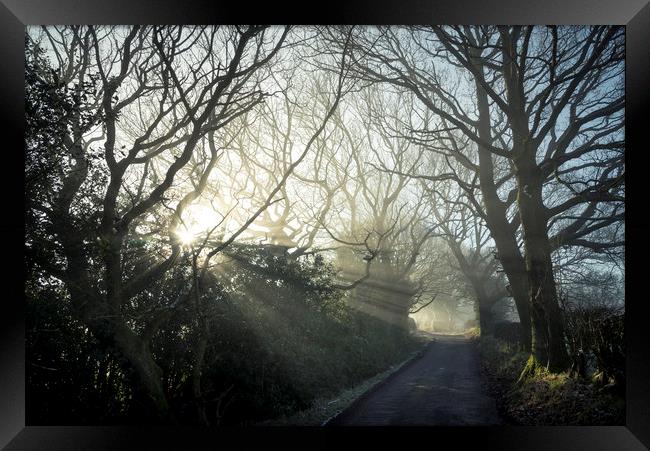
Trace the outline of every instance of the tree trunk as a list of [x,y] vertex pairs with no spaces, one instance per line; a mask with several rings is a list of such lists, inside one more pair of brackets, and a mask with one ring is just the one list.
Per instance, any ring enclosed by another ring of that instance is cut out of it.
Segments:
[[536,161],[537,150],[532,144],[523,85],[523,76],[520,72],[521,67],[517,63],[517,44],[521,29],[517,26],[510,30],[505,27],[499,29],[502,41],[503,72],[508,108],[510,126],[512,133],[512,162],[515,168],[517,187],[517,201],[523,233],[528,290],[532,328],[532,353],[529,362],[522,375],[542,364],[551,371],[556,372],[568,369],[569,361],[565,345],[563,324],[558,302],[554,277],[548,236],[546,210],[542,197],[543,177]]
[[547,222],[542,196],[541,174],[534,161],[533,154],[529,153],[517,160],[518,204],[524,237],[526,271],[528,275],[529,295],[531,306],[532,334],[532,356],[541,364],[554,372],[562,371],[568,368],[569,363],[568,354],[566,349],[562,316],[558,301],[551,257],[551,250],[547,232]]
[[[510,287],[520,321],[520,330],[523,349],[526,352],[531,352],[532,348],[532,330],[530,309],[528,293],[528,279],[525,270],[525,262],[518,249],[515,254],[508,256],[502,256],[502,265],[510,283]],[[504,263],[504,258],[508,263]]]
[[157,422],[167,423],[175,421],[170,409],[163,389],[162,376],[162,371],[153,358],[147,342],[143,340],[126,325],[105,309],[107,304],[85,298],[86,306],[83,310],[79,309],[83,314],[81,318],[95,337],[105,346],[113,349],[126,374],[133,374],[136,398],[140,398],[146,416]]
[[55,217],[56,234],[61,238],[67,260],[66,281],[76,316],[86,325],[94,336],[105,346],[115,349],[123,364],[127,374],[132,371],[137,377],[137,384],[141,388],[140,392],[144,395],[144,405],[148,415],[160,422],[174,421],[162,386],[162,372],[159,366],[155,363],[147,342],[134,333],[120,318],[115,305],[109,304],[92,283],[85,249],[78,230],[66,221],[67,217],[65,213],[68,207],[65,205],[59,209],[64,212]]
[[124,324],[117,323],[113,325],[114,335],[114,343],[118,351],[125,359],[137,377],[137,381],[141,392],[144,398],[143,402],[145,410],[150,417],[158,422],[167,423],[174,421],[162,384],[162,371],[154,360],[148,345]]
[[491,310],[491,306],[488,302],[489,300],[485,297],[482,296],[477,299],[479,308],[479,319],[480,331],[481,335],[492,335],[494,331],[494,318],[493,314]]
[[193,250],[192,267],[194,290],[195,311],[197,322],[197,341],[193,350],[194,358],[191,378],[192,384],[192,390],[195,404],[198,423],[203,426],[208,426],[209,422],[205,407],[205,402],[202,391],[201,382],[203,366],[208,343],[209,325],[201,304],[201,297],[200,282],[197,269],[197,263],[198,253]]
[[206,426],[210,425],[208,420],[201,386],[201,382],[203,363],[207,347],[208,339],[207,335],[201,333],[195,346],[194,353],[194,364],[192,370],[192,389],[194,400],[196,406],[197,420],[200,425]]
[[[494,178],[494,170],[491,152],[479,143],[478,147],[479,159],[479,181],[487,218],[486,222],[497,248],[501,264],[510,284],[512,294],[520,320],[523,347],[526,352],[530,352],[532,343],[530,313],[528,295],[528,284],[526,273],[525,262],[518,247],[514,231],[507,218],[507,212],[506,205],[498,196]],[[487,93],[477,80],[476,89],[479,114],[479,137],[488,142],[492,142],[489,107]]]

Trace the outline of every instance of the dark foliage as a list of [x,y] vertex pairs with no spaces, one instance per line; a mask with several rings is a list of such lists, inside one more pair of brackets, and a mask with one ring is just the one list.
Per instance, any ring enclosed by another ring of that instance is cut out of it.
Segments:
[[520,323],[505,321],[501,321],[494,324],[493,336],[498,339],[502,340],[512,345],[517,346],[521,346],[523,342],[522,339],[522,329]]
[[[221,272],[204,290],[210,318],[210,338],[202,376],[205,406],[210,420],[215,424],[245,424],[294,412],[307,407],[318,397],[327,396],[382,371],[411,350],[408,333],[350,309],[341,293],[332,286],[332,268],[318,257],[297,261],[273,255],[261,247],[240,246],[232,251]],[[28,424],[99,424],[141,421],[142,410],[130,387],[128,369],[115,360],[72,316],[64,291],[39,284],[28,291]],[[190,375],[193,344],[196,339],[193,310],[189,307],[179,313],[153,340],[153,352],[163,371],[167,394],[180,422],[194,422],[194,401],[191,395]],[[179,270],[165,284],[165,293],[179,292],[188,284],[188,271]]]
[[102,347],[72,315],[65,294],[57,284],[42,280],[36,286],[28,280],[26,290],[26,389],[27,423],[35,425],[44,424],[76,424],[90,420],[99,424],[121,423],[124,419],[131,392],[120,365],[112,356],[110,351]]
[[571,369],[573,373],[584,378],[591,377],[604,384],[613,383],[623,394],[625,385],[624,313],[607,307],[591,308],[572,307],[564,313],[567,326],[568,341],[572,363]]
[[[37,196],[43,201],[48,188],[55,189],[60,169],[69,167],[69,162],[63,150],[70,135],[84,133],[102,120],[101,114],[87,106],[96,93],[96,76],[89,74],[91,81],[80,84],[66,83],[58,72],[52,69],[42,50],[26,38],[25,91],[25,158],[26,185],[28,197]],[[92,160],[98,160],[102,156],[101,152],[95,152],[88,156]]]

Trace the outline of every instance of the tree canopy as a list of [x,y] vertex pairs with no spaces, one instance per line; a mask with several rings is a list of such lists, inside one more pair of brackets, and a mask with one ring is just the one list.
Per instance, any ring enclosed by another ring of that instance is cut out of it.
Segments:
[[[333,341],[344,350],[340,365],[359,359],[364,370],[342,370],[350,379],[373,371],[399,353],[410,315],[427,308],[457,309],[470,299],[484,334],[494,331],[494,305],[511,297],[516,307],[523,349],[531,355],[526,372],[541,367],[560,372],[570,367],[572,350],[564,314],[583,300],[595,298],[599,277],[607,273],[611,297],[622,300],[625,198],[624,131],[624,28],[609,26],[301,27],[255,26],[29,26],[25,39],[26,138],[26,292],[31,311],[30,362],[45,388],[51,362],[69,362],[70,352],[86,356],[77,369],[97,379],[85,388],[107,399],[132,397],[135,411],[152,421],[219,422],[236,386],[253,387],[253,381],[240,382],[223,365],[237,365],[235,341],[265,363],[278,354],[304,370],[314,358],[287,343],[308,339],[318,351]],[[275,385],[276,395],[303,404],[317,383],[306,378],[290,390]],[[42,330],[65,330],[49,350],[36,344]],[[379,353],[376,362],[359,357],[361,351]],[[339,365],[323,350],[320,364]],[[277,360],[272,366],[278,382],[284,369]],[[128,405],[114,403],[113,419]],[[381,351],[380,340],[394,343]]]

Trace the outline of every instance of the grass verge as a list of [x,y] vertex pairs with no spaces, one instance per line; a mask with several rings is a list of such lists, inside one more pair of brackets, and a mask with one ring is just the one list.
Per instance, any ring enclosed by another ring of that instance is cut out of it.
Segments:
[[323,425],[328,421],[343,411],[364,394],[372,389],[419,355],[430,340],[419,336],[417,339],[420,345],[417,349],[408,354],[404,360],[391,366],[384,371],[373,376],[354,386],[340,392],[337,396],[329,398],[322,398],[316,399],[310,408],[298,412],[289,416],[282,416],[278,418],[264,421],[256,424],[258,426],[319,426]]

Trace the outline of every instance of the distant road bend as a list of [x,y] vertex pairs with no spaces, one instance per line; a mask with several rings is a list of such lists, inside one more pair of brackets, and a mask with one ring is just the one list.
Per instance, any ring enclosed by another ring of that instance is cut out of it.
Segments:
[[339,415],[329,421],[326,425],[373,426],[396,425],[439,425],[443,426],[464,425],[494,425],[501,424],[494,399],[488,395],[485,381],[480,371],[478,355],[474,345],[464,336],[434,335],[433,341],[427,345],[423,356],[415,359],[379,385],[365,394]]

